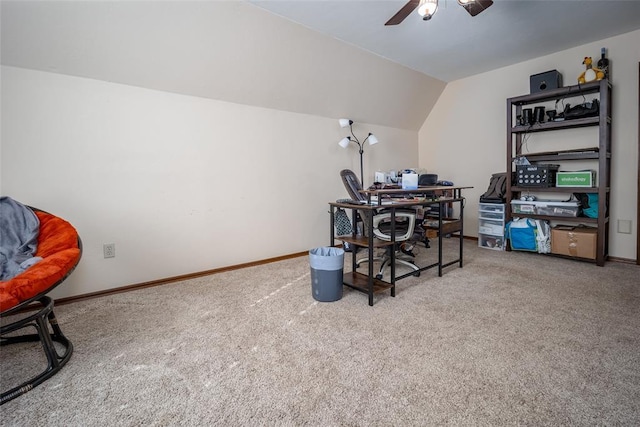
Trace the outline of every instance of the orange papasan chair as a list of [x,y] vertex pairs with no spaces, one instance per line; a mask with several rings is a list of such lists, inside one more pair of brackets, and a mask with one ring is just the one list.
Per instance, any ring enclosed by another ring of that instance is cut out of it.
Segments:
[[[35,255],[40,260],[8,280],[0,281],[0,346],[27,342],[40,341],[49,364],[43,372],[0,394],[0,405],[5,403],[27,392],[54,375],[67,363],[73,351],[73,345],[63,334],[53,312],[53,300],[45,295],[65,280],[72,272],[80,261],[82,250],[82,242],[75,228],[65,220],[42,210],[26,207],[34,212],[39,222]],[[16,332],[28,327],[34,327],[37,333],[21,334]],[[54,346],[54,341],[62,345],[62,355]]]

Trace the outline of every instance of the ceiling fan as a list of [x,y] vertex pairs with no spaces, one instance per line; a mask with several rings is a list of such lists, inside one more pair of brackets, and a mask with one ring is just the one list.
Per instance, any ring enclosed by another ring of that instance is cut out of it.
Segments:
[[[437,10],[438,6],[438,0],[410,0],[392,17],[385,23],[386,26],[399,24],[417,8],[419,13],[423,18],[423,20],[429,20]],[[493,0],[458,0],[458,2],[471,16],[475,16],[480,13],[493,4]]]

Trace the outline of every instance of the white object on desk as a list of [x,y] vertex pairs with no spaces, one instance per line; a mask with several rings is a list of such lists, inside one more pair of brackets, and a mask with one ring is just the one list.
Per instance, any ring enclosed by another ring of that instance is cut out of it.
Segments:
[[412,173],[406,174],[406,173],[402,175],[402,189],[407,190],[413,190],[418,188],[418,174],[414,173]]

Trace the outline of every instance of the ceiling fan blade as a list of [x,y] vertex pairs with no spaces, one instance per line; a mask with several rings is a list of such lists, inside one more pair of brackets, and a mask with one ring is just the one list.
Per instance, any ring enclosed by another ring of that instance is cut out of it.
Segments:
[[385,26],[393,25],[397,25],[401,23],[407,16],[417,8],[420,2],[419,0],[411,0],[403,6],[398,12],[385,23]]
[[463,6],[471,16],[475,16],[480,13],[493,4],[493,0],[477,0],[464,5]]

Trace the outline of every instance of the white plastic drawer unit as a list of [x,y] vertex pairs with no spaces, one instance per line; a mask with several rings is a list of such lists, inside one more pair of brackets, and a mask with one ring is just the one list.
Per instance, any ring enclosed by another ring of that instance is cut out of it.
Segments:
[[493,222],[495,221],[479,220],[479,233],[487,234],[497,236],[504,236],[504,225],[501,221]]
[[481,212],[483,211],[479,212],[479,219],[491,219],[502,220],[504,217],[504,213],[488,212]]
[[505,215],[505,204],[495,204],[479,203],[479,219],[488,219],[503,220]]
[[505,224],[505,204],[500,204],[480,203],[478,213],[478,246],[488,249],[497,250],[505,250],[504,230]]
[[505,250],[505,241],[504,237],[496,236],[484,235],[480,234],[478,237],[478,246],[486,249],[497,250],[502,251],[500,250]]
[[480,203],[479,206],[479,211],[482,212],[497,212],[504,213],[505,208],[505,204],[496,204],[484,203]]

